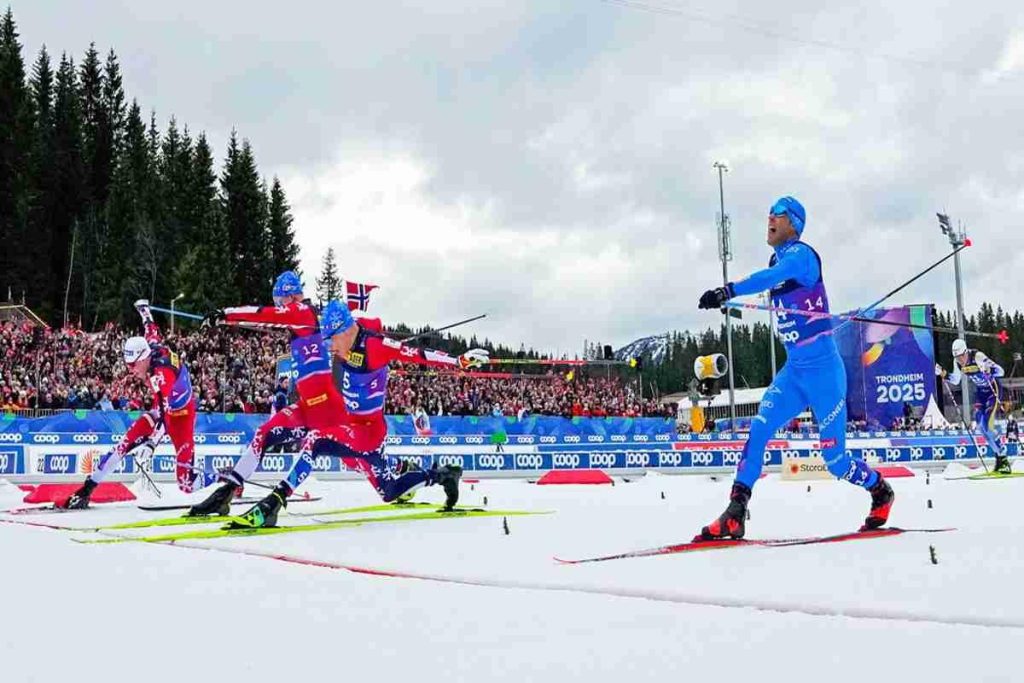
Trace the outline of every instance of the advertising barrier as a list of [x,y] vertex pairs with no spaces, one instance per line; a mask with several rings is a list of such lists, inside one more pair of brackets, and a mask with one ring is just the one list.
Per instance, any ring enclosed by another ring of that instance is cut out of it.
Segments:
[[[388,453],[428,468],[434,465],[457,465],[478,477],[532,477],[551,470],[600,469],[623,474],[650,469],[668,473],[729,471],[739,463],[745,443],[745,435],[676,435],[674,421],[661,419],[535,417],[520,421],[510,418],[432,417],[430,433],[417,433],[411,418],[389,418]],[[0,418],[0,477],[13,481],[65,481],[82,478],[97,467],[103,455],[118,441],[134,418],[130,414],[95,411],[32,419]],[[879,464],[932,465],[990,455],[982,439],[961,430],[919,432],[861,432],[848,436],[847,447],[852,455]],[[234,465],[256,426],[267,418],[262,415],[210,415],[199,416],[196,437],[196,464],[210,471]],[[778,434],[761,456],[768,468],[777,468],[790,459],[821,455],[817,433],[794,435]],[[264,480],[277,480],[291,468],[296,454],[272,452],[264,456],[255,477]],[[157,449],[153,464],[154,478],[171,482],[174,472],[173,449],[166,437]],[[358,477],[345,469],[339,458],[317,456],[313,471],[324,479]],[[136,463],[129,455],[116,472],[122,478],[134,478],[138,473]],[[1009,444],[1009,455],[1019,455],[1019,444]]]

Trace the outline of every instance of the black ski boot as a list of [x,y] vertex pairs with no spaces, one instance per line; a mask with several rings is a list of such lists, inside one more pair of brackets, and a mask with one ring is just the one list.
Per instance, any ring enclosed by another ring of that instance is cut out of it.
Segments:
[[279,511],[287,505],[286,501],[291,492],[290,488],[283,481],[266,497],[241,516],[232,521],[226,528],[233,529],[267,528],[276,526]]
[[882,527],[887,523],[890,511],[895,498],[893,490],[886,480],[878,473],[878,482],[868,490],[873,500],[869,514],[860,530],[865,531]]
[[84,509],[88,507],[91,495],[97,484],[91,478],[87,478],[81,487],[70,496],[67,500],[62,503],[55,503],[56,508],[71,510],[76,509]]
[[459,484],[463,471],[461,467],[453,465],[447,465],[440,468],[436,467],[432,468],[432,476],[433,482],[441,485],[446,495],[446,501],[443,510],[450,511],[454,509],[459,499]]
[[995,458],[994,472],[1002,474],[1012,474],[1012,466],[1008,457],[1004,455],[1000,455]]
[[230,504],[236,493],[238,486],[233,482],[224,482],[214,492],[203,501],[189,508],[185,515],[187,517],[209,516],[213,515],[226,516],[230,515]]
[[728,538],[741,539],[745,533],[745,523],[747,512],[747,507],[751,494],[751,489],[742,483],[734,482],[731,492],[729,504],[724,512],[707,526],[703,527],[700,534],[695,537],[693,541],[704,541],[719,540]]

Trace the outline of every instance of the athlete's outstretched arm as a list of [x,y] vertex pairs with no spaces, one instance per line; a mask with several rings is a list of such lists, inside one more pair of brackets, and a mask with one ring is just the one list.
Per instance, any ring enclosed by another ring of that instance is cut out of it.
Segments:
[[782,255],[775,264],[767,268],[756,272],[732,285],[732,296],[739,296],[757,293],[770,289],[790,279],[794,279],[805,285],[809,285],[816,281],[820,274],[820,269],[817,259],[811,249],[802,244],[798,244],[784,250]]
[[224,309],[211,316],[220,324],[237,325],[241,324],[260,325],[273,328],[290,329],[299,332],[312,333],[317,327],[317,316],[314,308],[304,303],[292,303],[282,307],[270,306],[243,306]]
[[489,359],[487,352],[479,349],[473,349],[458,357],[451,356],[446,353],[430,349],[411,346],[390,338],[382,337],[369,340],[367,346],[378,356],[389,362],[394,361],[414,363],[431,367],[444,367],[464,369],[486,363]]

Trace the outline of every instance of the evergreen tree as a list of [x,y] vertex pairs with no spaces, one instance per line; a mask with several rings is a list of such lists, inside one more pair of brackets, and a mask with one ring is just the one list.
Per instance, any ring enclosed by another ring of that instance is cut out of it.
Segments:
[[12,293],[25,287],[28,274],[35,269],[24,250],[11,248],[11,245],[21,244],[27,235],[26,226],[28,206],[28,157],[31,135],[31,102],[25,82],[25,68],[12,11],[9,7],[0,24],[0,246],[0,284],[4,290],[0,295],[4,301],[9,287]]
[[242,301],[248,302],[265,300],[272,277],[267,231],[267,208],[263,189],[249,142],[245,140],[239,148],[236,132],[232,131],[221,180],[221,196],[223,216],[231,250],[235,260],[234,284]]
[[150,296],[156,253],[159,245],[154,244],[153,228],[146,204],[146,189],[149,185],[152,165],[146,131],[137,102],[133,102],[127,116],[124,142],[119,153],[108,206],[108,235],[100,267],[102,282],[99,293],[100,319],[123,321],[130,310],[131,301],[141,296]]
[[189,202],[186,208],[187,222],[195,229],[192,237],[185,245],[183,255],[173,273],[174,291],[186,294],[181,305],[195,311],[205,312],[218,308],[239,303],[239,296],[234,287],[233,262],[226,228],[222,219],[217,187],[217,178],[213,168],[213,156],[205,135],[199,135],[192,156]]
[[84,182],[82,147],[82,124],[76,72],[73,60],[64,53],[56,74],[53,107],[54,126],[53,131],[54,155],[50,162],[54,165],[56,176],[56,194],[53,205],[52,227],[54,248],[50,251],[51,274],[53,278],[51,299],[53,307],[66,313],[65,322],[80,320],[81,282],[73,278],[73,268],[82,266],[73,262],[85,236],[79,232]]
[[268,228],[270,244],[271,272],[275,275],[288,270],[299,272],[299,250],[292,227],[293,220],[287,200],[279,179],[275,176],[270,192],[268,204]]
[[82,117],[83,171],[83,204],[79,226],[82,237],[78,253],[80,266],[76,270],[81,282],[83,318],[94,325],[96,321],[95,275],[106,234],[105,212],[112,172],[113,152],[110,123],[104,99],[104,83],[103,68],[95,45],[91,44],[79,69],[80,105]]
[[22,288],[28,292],[26,302],[45,318],[53,313],[52,299],[54,275],[51,270],[50,255],[53,244],[53,219],[57,194],[57,174],[54,162],[55,151],[53,101],[53,74],[48,52],[43,45],[34,64],[29,86],[31,117],[31,137],[28,158],[28,196],[26,229],[18,238],[23,266],[19,279]]
[[341,293],[341,279],[338,272],[334,249],[329,247],[322,261],[321,274],[316,279],[316,291],[318,302],[321,307],[331,300],[340,298]]
[[162,141],[158,164],[159,196],[161,200],[159,219],[161,237],[164,247],[160,256],[160,271],[162,280],[157,295],[157,300],[168,300],[179,293],[174,287],[176,278],[170,277],[178,262],[190,247],[190,240],[199,234],[195,226],[189,223],[192,185],[192,143],[187,132],[179,132],[176,120],[172,117]]

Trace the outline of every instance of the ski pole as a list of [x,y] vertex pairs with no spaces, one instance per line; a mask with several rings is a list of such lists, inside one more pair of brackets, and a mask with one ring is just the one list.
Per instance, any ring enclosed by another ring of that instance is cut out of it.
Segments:
[[[866,313],[875,308],[888,299],[925,275],[972,244],[971,240],[967,239],[963,244],[927,268],[892,290],[868,306],[858,309],[854,315]],[[850,323],[852,320],[846,320],[836,327],[812,338],[801,342],[797,342],[797,346],[802,346],[814,340],[823,335],[832,335]]]
[[400,340],[404,343],[427,336],[465,324],[485,318],[487,314],[482,314],[464,320],[434,329],[429,329],[418,334],[406,337]]
[[171,314],[189,319],[199,320],[203,320],[204,316],[194,314],[177,310],[172,310],[157,306],[149,305],[150,310],[165,313]]
[[[253,480],[246,480],[244,484],[251,484],[258,487],[270,490],[276,488],[272,485],[264,484]],[[190,471],[201,474],[206,474],[205,470],[194,465],[184,465],[179,463],[175,460],[176,464],[182,465]],[[164,459],[177,457],[173,455],[154,455],[153,459],[159,458]]]
[[[962,412],[953,392],[949,387],[943,374],[942,381],[942,385],[957,411],[962,414]],[[976,454],[986,474],[989,473],[988,467],[980,453],[980,450],[975,442]],[[964,426],[966,431],[971,435],[973,440],[975,435],[974,430],[971,429],[969,424],[965,422]],[[965,381],[965,378],[961,377],[961,381]],[[956,363],[955,358],[953,363]],[[981,436],[984,440],[984,435]]]
[[[846,321],[842,324],[850,322],[858,322],[907,328],[959,334],[959,330],[955,328],[880,320],[860,316],[855,313],[837,314],[776,307],[734,301],[730,301],[723,304],[727,307],[766,311],[786,315],[792,314],[815,319],[827,318]],[[1009,342],[1009,333],[1005,329],[995,333],[964,331],[966,336],[997,339],[1000,343],[1005,344]],[[843,326],[841,325],[832,330],[832,334]]]

